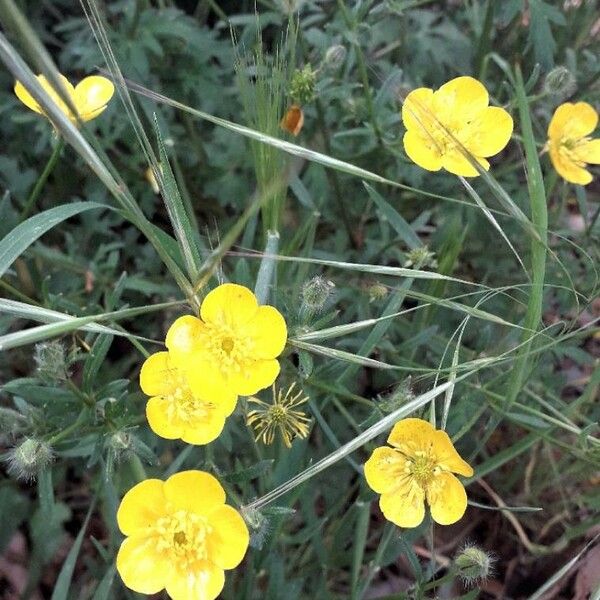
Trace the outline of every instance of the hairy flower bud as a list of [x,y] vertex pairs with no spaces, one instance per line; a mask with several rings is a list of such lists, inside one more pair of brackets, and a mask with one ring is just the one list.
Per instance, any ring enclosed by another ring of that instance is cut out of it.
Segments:
[[58,341],[52,341],[35,344],[34,360],[36,364],[36,372],[38,377],[46,383],[55,384],[67,380],[70,374],[68,369],[65,349],[62,343]]
[[576,80],[570,71],[565,66],[557,66],[549,72],[544,81],[544,91],[558,99],[562,99],[571,95],[576,90]]
[[320,276],[315,276],[304,284],[302,290],[302,297],[301,314],[310,316],[321,311],[324,307],[334,291],[335,286],[332,281],[327,280]]
[[421,269],[425,267],[433,268],[437,268],[438,264],[435,258],[435,253],[430,251],[427,246],[421,246],[411,250],[407,253],[407,257],[404,263],[405,268],[413,267],[416,269]]
[[335,70],[340,67],[343,63],[347,55],[347,51],[345,47],[341,45],[335,45],[328,48],[325,54],[323,64],[327,69]]
[[468,585],[485,580],[490,574],[492,570],[493,560],[489,554],[474,546],[466,545],[455,558],[454,565],[457,570],[457,575]]
[[409,376],[405,378],[391,394],[381,399],[378,405],[383,412],[387,414],[393,412],[402,406],[413,400],[415,397],[412,387],[412,377]]
[[53,453],[51,448],[46,442],[32,438],[27,438],[11,450],[5,459],[8,464],[8,472],[20,480],[29,481],[35,480],[38,473],[49,465],[53,459]]

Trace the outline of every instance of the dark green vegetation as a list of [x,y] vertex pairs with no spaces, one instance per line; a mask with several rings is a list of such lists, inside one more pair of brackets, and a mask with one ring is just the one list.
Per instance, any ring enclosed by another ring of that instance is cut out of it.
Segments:
[[[134,126],[119,97],[81,132],[59,124],[67,143],[36,199],[33,193],[57,142],[49,122],[24,108],[12,93],[14,76],[1,69],[0,238],[0,445],[5,458],[0,491],[0,596],[19,597],[15,590],[45,598],[132,598],[113,569],[120,537],[114,516],[120,498],[145,473],[162,478],[180,469],[197,468],[215,472],[242,505],[268,493],[412,399],[450,380],[458,382],[415,413],[428,419],[432,408],[476,473],[466,489],[472,504],[460,524],[401,531],[384,521],[360,468],[383,434],[279,498],[265,509],[244,564],[228,574],[223,598],[241,600],[464,597],[469,598],[541,598],[546,585],[564,600],[587,592],[584,575],[600,571],[584,549],[600,526],[598,482],[600,404],[598,272],[600,227],[598,185],[572,186],[557,178],[543,149],[551,113],[562,101],[584,100],[599,108],[599,18],[594,2],[522,0],[457,2],[261,0],[255,16],[253,1],[84,1],[87,10],[98,8],[102,23],[86,20],[82,7],[72,0],[16,2],[27,20],[20,21],[10,0],[0,0],[0,22],[12,48],[2,43],[2,61],[16,69],[19,53],[36,73],[46,69],[40,39],[60,71],[74,81],[105,68],[184,105],[179,108],[130,92],[140,122]],[[198,283],[214,286],[221,276],[254,289],[269,227],[281,234],[269,298],[287,319],[290,337],[278,386],[285,389],[295,381],[311,399],[306,409],[314,421],[309,440],[266,447],[255,443],[245,421],[246,404],[242,399],[220,438],[205,448],[159,439],[147,427],[137,377],[146,352],[156,352],[170,322],[199,302]],[[402,146],[401,99],[416,86],[434,87],[465,73],[483,81],[495,103],[505,107],[516,121],[512,142],[492,163],[490,174],[470,181],[472,192],[453,174],[427,172],[408,161]],[[451,560],[468,541],[497,558],[489,579],[465,588]],[[173,168],[163,198],[153,192],[145,175],[150,154]],[[288,106],[302,100],[306,124],[296,139],[280,130],[279,122]],[[317,275],[329,296],[317,310],[303,305],[302,290]],[[308,65],[316,72],[313,96],[308,75],[292,86],[295,71]],[[331,328],[400,313],[355,331]],[[107,66],[94,32],[113,49],[115,62]],[[262,133],[299,145],[280,152]],[[90,318],[61,323],[64,315]],[[209,122],[211,114],[231,124]],[[571,571],[561,569],[577,556]]]

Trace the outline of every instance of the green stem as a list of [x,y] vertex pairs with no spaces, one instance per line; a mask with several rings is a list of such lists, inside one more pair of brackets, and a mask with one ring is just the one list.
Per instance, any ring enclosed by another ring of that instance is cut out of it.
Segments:
[[45,184],[48,178],[54,169],[57,163],[65,144],[64,140],[61,136],[57,142],[49,159],[44,168],[24,206],[21,212],[20,221],[24,221],[29,215],[33,209],[37,200],[40,195]]
[[139,482],[143,481],[147,479],[147,474],[143,465],[138,455],[134,454],[130,457],[129,463],[132,471],[138,481]]
[[509,381],[505,407],[507,411],[517,397],[523,386],[529,365],[531,347],[541,320],[542,313],[546,260],[547,234],[548,223],[547,204],[543,178],[531,122],[529,108],[520,67],[516,66],[516,83],[517,101],[523,136],[528,174],[528,185],[532,223],[539,235],[539,240],[531,236],[532,285],[523,326],[522,346],[519,351]]
[[257,300],[260,305],[268,303],[269,298],[269,293],[272,286],[275,269],[275,260],[274,256],[278,254],[279,243],[280,237],[277,231],[268,230],[267,235],[267,241],[263,257],[262,257],[258,273],[254,292],[256,296]]

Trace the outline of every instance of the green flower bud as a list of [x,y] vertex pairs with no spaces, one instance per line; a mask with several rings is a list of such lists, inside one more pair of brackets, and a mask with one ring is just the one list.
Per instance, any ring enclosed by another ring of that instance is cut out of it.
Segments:
[[8,464],[8,472],[20,480],[29,481],[33,481],[39,472],[47,467],[53,461],[53,453],[51,448],[46,442],[32,438],[26,438],[21,444],[10,450],[5,460]]
[[58,341],[52,341],[35,344],[34,360],[36,364],[36,372],[38,377],[44,382],[48,384],[54,384],[66,381],[70,375],[67,364],[65,349],[62,343]]
[[328,48],[325,54],[323,63],[325,67],[329,69],[334,70],[338,69],[343,63],[347,55],[347,51],[345,47],[341,45],[335,45]]
[[549,72],[544,81],[544,91],[549,94],[558,98],[566,98],[574,92],[576,88],[576,80],[570,71],[565,66],[557,66]]
[[315,97],[316,79],[316,71],[313,70],[310,64],[306,64],[302,69],[295,70],[290,81],[289,95],[295,103],[296,102],[302,106],[312,101]]
[[409,251],[406,256],[407,257],[404,263],[404,267],[407,268],[413,267],[416,269],[421,269],[426,267],[433,268],[437,268],[438,264],[435,258],[435,253],[430,251],[427,246],[422,246],[417,248],[416,248]]
[[412,387],[412,377],[409,376],[404,379],[392,393],[388,396],[381,398],[378,406],[384,413],[388,414],[396,410],[407,403],[413,400],[415,397]]
[[369,295],[369,302],[372,302],[384,299],[388,294],[388,288],[384,285],[378,282],[368,287]]
[[272,530],[272,527],[268,518],[259,511],[259,510],[247,507],[242,507],[241,512],[242,516],[246,522],[250,530],[250,545],[255,548],[262,549]]
[[454,565],[457,570],[457,575],[468,585],[483,581],[492,573],[493,558],[487,553],[475,546],[465,546],[455,558]]
[[303,285],[302,292],[302,296],[301,315],[310,316],[321,311],[329,300],[334,290],[335,286],[331,281],[327,280],[320,276],[315,276]]

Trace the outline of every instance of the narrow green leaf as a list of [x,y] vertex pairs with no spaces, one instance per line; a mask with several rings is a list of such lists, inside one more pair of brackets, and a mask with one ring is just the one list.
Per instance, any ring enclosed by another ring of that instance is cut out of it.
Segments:
[[0,241],[0,277],[6,272],[11,265],[28,247],[45,233],[68,218],[91,209],[111,208],[105,205],[93,202],[76,202],[55,207],[31,217],[16,227]]
[[[0,336],[0,351],[38,342],[42,340],[61,335],[81,328],[97,321],[125,319],[171,307],[176,303],[169,302],[160,304],[125,309],[84,317],[73,317],[56,322]],[[109,332],[128,337],[130,335],[116,330]],[[145,338],[137,338],[150,342],[155,341]]]
[[74,570],[77,559],[90,518],[95,506],[95,499],[89,508],[82,526],[64,562],[56,582],[51,598],[51,600],[67,600]]
[[374,188],[365,182],[363,184],[371,198],[381,211],[383,215],[409,248],[413,249],[421,247],[423,244],[410,225]]
[[196,242],[196,233],[192,228],[190,219],[188,215],[171,168],[156,116],[154,114],[154,121],[155,133],[158,141],[160,162],[158,171],[154,173],[160,188],[163,199],[177,240],[186,264],[189,277],[192,282],[197,279],[201,263],[201,259]]

